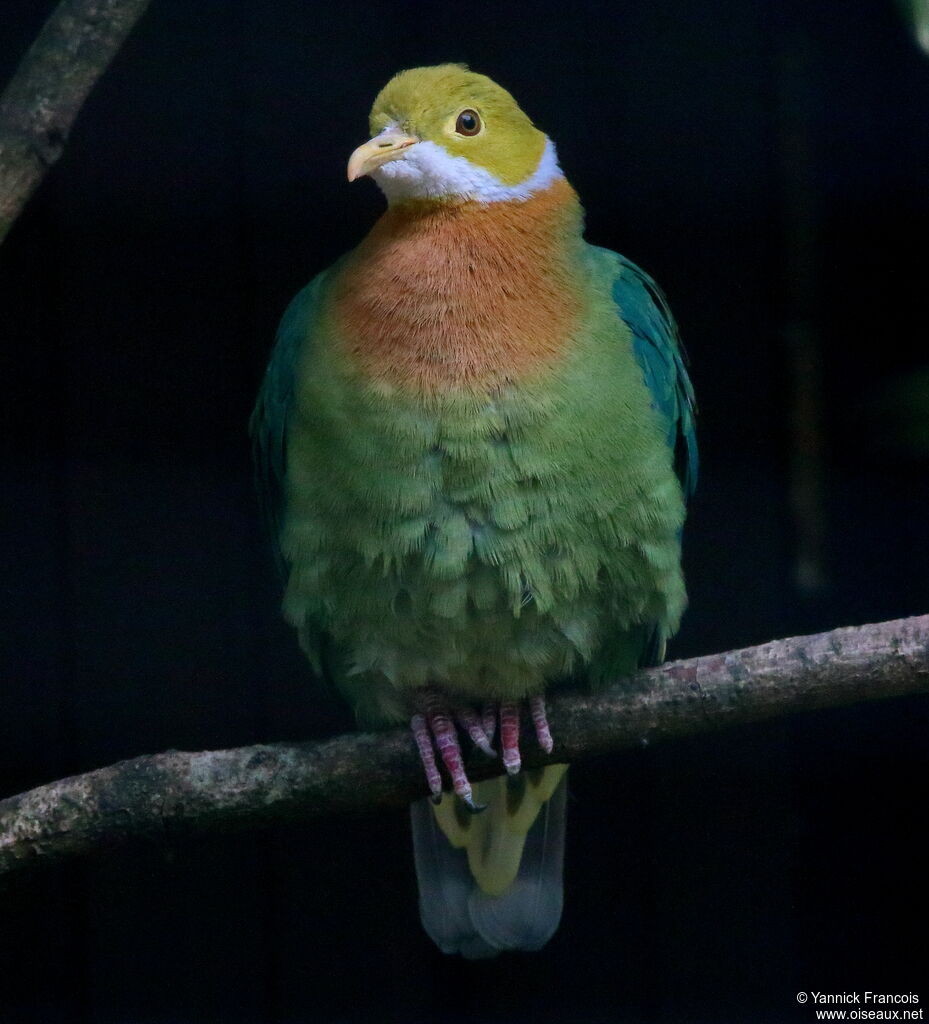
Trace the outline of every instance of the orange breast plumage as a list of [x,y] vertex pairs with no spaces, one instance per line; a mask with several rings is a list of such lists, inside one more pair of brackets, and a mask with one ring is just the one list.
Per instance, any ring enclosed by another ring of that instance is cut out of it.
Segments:
[[575,194],[563,178],[526,200],[489,203],[413,201],[389,208],[343,266],[333,288],[331,314],[346,357],[363,375],[379,382],[427,393],[461,389],[485,389],[522,379],[560,359],[578,320],[582,304],[578,251],[582,213]]

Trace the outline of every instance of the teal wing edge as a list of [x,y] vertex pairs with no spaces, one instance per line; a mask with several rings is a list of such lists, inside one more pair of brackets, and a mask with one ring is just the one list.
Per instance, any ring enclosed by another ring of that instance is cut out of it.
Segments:
[[278,328],[274,345],[249,425],[252,447],[254,476],[259,503],[273,547],[277,567],[282,577],[286,576],[286,566],[280,544],[283,521],[286,460],[287,425],[294,394],[294,383],[298,356],[312,322],[320,278],[317,277],[298,293],[286,310]]
[[654,280],[638,266],[619,255],[620,273],[613,286],[613,298],[621,318],[632,332],[634,352],[652,397],[653,406],[661,413],[667,424],[667,443],[673,454],[675,471],[681,483],[685,501],[691,498],[696,487],[698,472],[698,452],[695,427],[696,405],[693,388],[687,370],[687,357],[680,338],[677,325],[663,292]]
[[[651,395],[653,405],[666,422],[666,442],[673,456],[673,465],[681,485],[685,502],[689,501],[696,487],[698,472],[698,452],[695,427],[696,405],[693,388],[686,367],[687,357],[680,338],[677,325],[663,292],[654,280],[637,265],[617,253],[620,272],[613,285],[613,298],[619,316],[631,331],[634,353]],[[667,636],[662,623],[643,624],[642,648],[638,666],[645,667],[664,661]]]

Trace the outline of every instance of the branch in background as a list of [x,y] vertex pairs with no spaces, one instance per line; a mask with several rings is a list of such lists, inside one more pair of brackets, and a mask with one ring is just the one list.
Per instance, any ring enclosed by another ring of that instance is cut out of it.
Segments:
[[[0,802],[0,876],[139,837],[161,838],[211,830],[215,831],[405,803],[426,793],[412,738],[404,730],[374,734],[353,734],[318,743],[262,745],[228,750],[189,753],[172,751],[138,758],[49,784]],[[929,692],[929,615],[777,641],[750,648],[670,663],[642,672],[596,695],[573,693],[551,699],[548,714],[557,746],[549,759],[527,742],[524,763],[529,767],[552,761],[569,761],[678,736],[810,710],[837,707],[871,699]],[[501,766],[479,756],[468,769],[474,780],[501,773]]]
[[0,100],[0,244],[50,167],[59,159],[78,112],[96,82],[108,66],[151,0],[61,0],[21,63]]

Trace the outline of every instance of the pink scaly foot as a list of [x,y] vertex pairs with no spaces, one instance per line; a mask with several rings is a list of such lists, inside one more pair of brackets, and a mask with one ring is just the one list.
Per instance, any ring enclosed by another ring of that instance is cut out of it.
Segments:
[[457,706],[454,711],[454,715],[459,725],[465,729],[473,743],[488,756],[495,757],[496,753],[491,745],[492,733],[488,735],[486,730],[485,721],[473,709],[463,706]]
[[513,702],[505,702],[500,705],[499,711],[502,754],[502,760],[508,775],[515,775],[521,770],[521,757],[519,747],[519,734],[520,728],[519,705]]
[[482,723],[483,729],[489,743],[492,743],[495,735],[497,722],[497,705],[492,703],[488,703],[484,705],[482,712]]
[[[521,757],[519,745],[520,721],[520,708],[518,702],[502,702],[499,706],[499,715],[502,753],[502,760],[508,774],[514,776],[521,770]],[[538,743],[546,754],[551,754],[554,745],[548,722],[544,698],[540,695],[529,698],[529,709]],[[492,716],[485,707],[484,714],[484,728],[486,733],[492,735],[495,727]]]
[[546,707],[543,695],[539,695],[530,698],[529,703],[531,715],[537,739],[540,746],[547,755],[552,753],[554,745],[547,718]]
[[[435,690],[420,691],[416,704],[417,710],[410,723],[424,769],[433,802],[441,801],[442,777],[434,754],[437,748],[452,782],[453,790],[474,813],[484,808],[475,803],[472,788],[466,772],[455,723],[465,731],[476,746],[489,756],[496,756],[491,744],[499,722],[502,762],[508,774],[513,777],[522,769],[519,743],[520,721],[520,704],[513,701],[484,705],[480,715],[470,707],[458,704],[452,708]],[[543,696],[529,698],[529,710],[538,743],[545,753],[552,753],[553,745]]]
[[426,717],[421,714],[415,714],[412,718],[410,724],[425,772],[433,803],[441,802],[442,784],[441,777],[435,760],[432,743],[432,736]]
[[475,803],[472,788],[464,767],[463,757],[457,734],[456,723],[461,726],[480,749],[493,757],[494,752],[484,731],[481,719],[474,710],[459,705],[452,713],[438,694],[432,691],[424,691],[419,702],[425,710],[412,715],[411,726],[425,772],[433,801],[441,801],[442,783],[433,750],[433,741],[451,778],[453,790],[472,812],[481,811],[484,807]]

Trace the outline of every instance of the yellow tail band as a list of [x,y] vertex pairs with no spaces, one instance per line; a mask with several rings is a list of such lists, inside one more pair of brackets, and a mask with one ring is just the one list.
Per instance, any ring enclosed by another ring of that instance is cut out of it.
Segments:
[[503,776],[475,784],[474,801],[487,807],[480,814],[471,814],[459,799],[446,797],[433,809],[437,823],[453,847],[466,850],[470,871],[480,889],[488,895],[501,896],[517,876],[527,834],[545,803],[549,800],[568,769],[566,763],[525,771],[514,777]]

